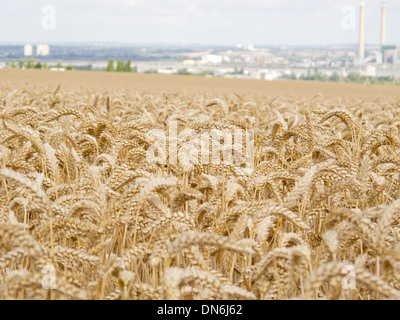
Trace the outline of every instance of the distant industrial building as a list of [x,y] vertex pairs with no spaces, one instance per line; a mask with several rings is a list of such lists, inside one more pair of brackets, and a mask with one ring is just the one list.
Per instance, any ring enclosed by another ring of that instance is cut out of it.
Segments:
[[361,1],[360,8],[360,25],[359,44],[359,59],[362,60],[364,59],[365,53],[365,2],[363,1]]
[[[36,56],[49,56],[50,54],[50,46],[46,44],[38,44],[36,48]],[[24,56],[33,56],[33,46],[30,44],[26,44],[24,47]]]
[[386,42],[386,3],[382,3],[382,15],[381,36],[381,41],[382,61],[381,61],[383,65],[399,65],[400,63],[400,46],[396,45],[387,45]]
[[219,55],[209,54],[202,56],[202,62],[206,63],[217,64],[221,63],[223,61],[223,57]]
[[386,43],[386,3],[382,3],[382,10],[381,27],[381,46],[384,46]]
[[250,44],[248,45],[244,48],[248,51],[254,51],[255,49],[253,44]]
[[49,45],[45,44],[41,44],[37,46],[36,53],[37,56],[48,56],[50,53],[50,49]]
[[382,49],[383,64],[388,65],[399,65],[400,63],[400,46],[398,45],[384,45],[383,44]]
[[395,45],[387,44],[386,35],[387,27],[386,29],[387,20],[387,7],[385,2],[382,3],[381,19],[380,50],[371,50],[366,58],[365,55],[365,1],[361,0],[360,3],[360,14],[359,37],[359,42],[358,55],[354,59],[354,66],[361,66],[360,73],[367,75],[372,75],[376,74],[376,70],[373,70],[372,66],[379,66],[386,68],[400,65],[400,45]]
[[33,49],[32,45],[28,44],[27,43],[24,47],[24,56],[32,56],[33,54]]

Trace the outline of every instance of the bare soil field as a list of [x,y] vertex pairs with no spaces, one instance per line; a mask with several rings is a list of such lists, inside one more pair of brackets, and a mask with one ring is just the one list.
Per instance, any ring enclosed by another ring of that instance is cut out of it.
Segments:
[[400,91],[398,87],[305,82],[241,80],[193,77],[86,72],[61,72],[26,70],[0,70],[0,299],[91,299],[95,300],[226,299],[278,300],[287,299],[367,300],[400,299]]
[[278,96],[296,98],[312,98],[319,94],[327,98],[354,99],[373,101],[377,99],[394,100],[400,100],[400,87],[392,86],[357,84],[333,83],[302,81],[277,81],[249,80],[187,76],[144,74],[136,74],[78,71],[69,71],[61,72],[42,70],[20,70],[0,69],[0,87],[9,89],[22,88],[30,89],[48,87],[53,88],[60,84],[67,89],[74,89],[95,90],[99,92],[130,91],[157,93],[161,92],[192,95],[199,94],[216,97],[226,94],[238,93],[258,97],[274,97]]

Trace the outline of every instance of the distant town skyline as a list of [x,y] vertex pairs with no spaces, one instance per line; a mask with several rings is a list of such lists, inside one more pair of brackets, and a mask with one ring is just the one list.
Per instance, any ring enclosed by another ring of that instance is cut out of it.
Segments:
[[[358,42],[360,0],[245,0],[123,0],[105,1],[71,0],[67,1],[53,0],[35,0],[27,2],[20,0],[0,0],[0,27],[3,31],[0,35],[0,42],[37,43],[76,42],[142,43],[231,45],[240,44],[269,45],[313,45],[354,44]],[[381,0],[365,0],[365,40],[367,44],[379,44],[381,25]],[[400,43],[400,1],[386,0],[387,12],[386,43]]]

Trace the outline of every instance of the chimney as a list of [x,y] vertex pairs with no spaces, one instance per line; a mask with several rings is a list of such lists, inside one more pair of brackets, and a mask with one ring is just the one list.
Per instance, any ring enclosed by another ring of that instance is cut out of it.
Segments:
[[384,46],[386,43],[386,5],[385,1],[382,5],[382,17],[381,34],[381,46]]
[[359,57],[360,59],[364,59],[365,51],[365,2],[363,1],[361,1],[360,12],[360,29],[359,48]]

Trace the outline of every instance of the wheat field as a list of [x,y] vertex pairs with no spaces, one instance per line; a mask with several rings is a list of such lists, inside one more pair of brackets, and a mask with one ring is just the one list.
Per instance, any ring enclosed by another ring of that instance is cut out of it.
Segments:
[[[103,80],[97,89],[84,84],[94,73],[74,73],[75,86],[67,82],[70,75],[55,75],[18,72],[7,78],[3,72],[0,88],[0,299],[33,299],[158,300],[162,299],[209,300],[355,299],[368,300],[400,298],[400,96],[387,94],[388,87],[336,86],[330,93],[318,94],[318,83],[314,92],[305,85],[293,94],[284,90],[301,84],[272,84],[282,88],[279,92],[241,87],[244,82],[228,82],[224,90],[209,90],[203,85],[207,79],[182,78],[157,78],[173,87],[173,79],[185,82],[179,92],[172,92],[149,81],[130,90],[124,74],[119,80],[121,85],[108,83],[105,75],[95,75]],[[221,158],[219,162],[203,163],[193,158],[188,150],[188,139],[179,135],[176,141],[179,157],[177,163],[149,161],[148,151],[155,142],[154,130],[167,133],[170,119],[176,120],[178,134],[190,130],[196,134],[202,130],[246,130],[254,133],[254,154],[249,165],[230,163]]]

